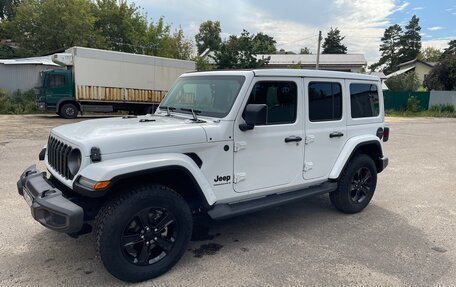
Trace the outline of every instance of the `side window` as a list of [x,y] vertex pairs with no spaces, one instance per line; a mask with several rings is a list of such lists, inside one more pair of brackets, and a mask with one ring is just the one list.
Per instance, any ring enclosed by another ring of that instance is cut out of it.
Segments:
[[268,117],[267,124],[280,124],[293,123],[296,121],[297,107],[297,86],[295,82],[275,81],[265,81],[256,83],[251,93],[247,104],[266,104],[268,108]]
[[57,74],[55,75],[52,74],[48,76],[48,87],[51,88],[57,88],[64,87],[65,85],[65,76],[63,75],[59,75]]
[[373,84],[350,84],[350,90],[351,112],[351,117],[354,118],[375,117],[379,115],[379,101],[378,90],[377,85]]
[[309,117],[310,121],[314,122],[323,121],[331,121],[340,120],[342,117],[342,88],[340,83],[326,82],[310,82],[308,87],[309,91]]

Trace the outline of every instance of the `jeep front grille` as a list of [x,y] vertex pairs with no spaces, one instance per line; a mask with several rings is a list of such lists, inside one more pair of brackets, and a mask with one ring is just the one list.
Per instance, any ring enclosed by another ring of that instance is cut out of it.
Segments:
[[72,147],[66,144],[51,136],[50,135],[48,142],[47,150],[48,160],[49,165],[62,176],[67,179],[71,180],[75,177],[71,173],[68,167],[68,159],[69,155],[73,149]]

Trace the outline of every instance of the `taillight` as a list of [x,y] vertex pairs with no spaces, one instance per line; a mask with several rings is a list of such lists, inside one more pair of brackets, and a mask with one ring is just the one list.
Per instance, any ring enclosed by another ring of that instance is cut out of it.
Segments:
[[386,142],[389,140],[389,135],[390,131],[389,127],[385,127],[383,133],[383,141]]

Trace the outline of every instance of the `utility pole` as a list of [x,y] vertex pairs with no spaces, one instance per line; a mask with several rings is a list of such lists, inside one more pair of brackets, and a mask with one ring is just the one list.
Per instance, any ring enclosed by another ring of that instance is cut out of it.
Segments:
[[320,31],[319,30],[318,41],[317,55],[316,70],[319,70],[320,52],[322,36],[322,32]]

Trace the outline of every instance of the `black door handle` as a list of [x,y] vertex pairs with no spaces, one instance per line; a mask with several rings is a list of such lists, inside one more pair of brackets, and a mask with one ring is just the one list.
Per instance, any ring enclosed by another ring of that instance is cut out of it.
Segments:
[[329,136],[331,138],[342,137],[345,135],[341,132],[332,132]]
[[286,138],[285,139],[285,143],[294,142],[298,142],[302,141],[302,138],[298,136],[290,136]]

